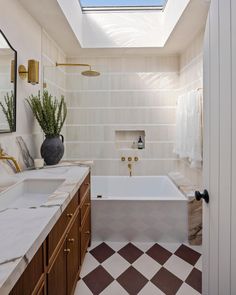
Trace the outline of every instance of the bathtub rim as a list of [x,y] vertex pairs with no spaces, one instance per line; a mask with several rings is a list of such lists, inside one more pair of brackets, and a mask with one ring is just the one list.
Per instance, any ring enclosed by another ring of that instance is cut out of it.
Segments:
[[[91,194],[91,200],[94,201],[155,201],[169,201],[167,202],[174,201],[181,201],[185,202],[189,201],[185,194],[181,191],[174,181],[167,175],[148,175],[150,176],[144,175],[146,176],[132,176],[132,178],[147,178],[154,177],[152,178],[159,177],[164,177],[168,179],[171,183],[177,189],[178,193],[181,197],[174,198],[172,197],[156,197],[144,196],[140,197],[118,196],[103,196],[100,198]],[[100,178],[108,177],[127,178],[131,178],[128,176],[121,175],[123,176],[115,175],[93,175],[92,174],[91,179],[92,181],[93,177]]]

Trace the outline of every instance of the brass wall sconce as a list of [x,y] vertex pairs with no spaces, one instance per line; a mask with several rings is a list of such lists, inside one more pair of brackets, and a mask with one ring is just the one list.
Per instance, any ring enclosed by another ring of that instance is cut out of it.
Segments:
[[25,79],[28,77],[28,83],[35,85],[39,83],[39,62],[35,60],[28,60],[28,72],[24,65],[20,65],[18,69],[18,71],[20,78],[24,80]]

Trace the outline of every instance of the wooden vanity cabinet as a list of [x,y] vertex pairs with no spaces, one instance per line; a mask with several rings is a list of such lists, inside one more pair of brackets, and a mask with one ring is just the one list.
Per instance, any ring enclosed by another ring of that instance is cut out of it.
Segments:
[[44,243],[39,249],[31,261],[18,281],[13,289],[9,294],[12,295],[28,295],[35,294],[33,295],[39,294],[40,290],[44,288],[45,282],[45,254],[44,247]]
[[90,186],[90,175],[88,175],[82,184],[79,190],[72,199],[47,237],[45,241],[38,251],[13,289],[10,294],[13,295],[73,295],[76,286],[84,257],[91,239],[91,209]]
[[55,259],[50,266],[47,271],[46,278],[47,288],[47,292],[45,293],[52,295],[63,295],[67,294],[66,282],[67,276],[67,262],[65,250],[66,248],[66,240],[61,246],[58,251],[56,256]]

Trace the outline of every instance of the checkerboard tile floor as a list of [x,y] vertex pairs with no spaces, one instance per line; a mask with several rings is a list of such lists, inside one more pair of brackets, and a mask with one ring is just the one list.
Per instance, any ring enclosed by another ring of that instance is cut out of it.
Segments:
[[89,248],[85,258],[81,274],[81,279],[78,283],[76,288],[75,295],[128,295],[159,295],[163,294],[170,295],[194,295],[201,294],[201,246],[192,247],[184,244],[141,243],[130,243],[96,242]]

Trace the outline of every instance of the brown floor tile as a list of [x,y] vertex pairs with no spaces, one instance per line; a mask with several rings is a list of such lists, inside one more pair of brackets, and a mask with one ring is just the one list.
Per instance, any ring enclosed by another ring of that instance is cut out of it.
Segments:
[[99,294],[109,285],[114,281],[114,278],[101,266],[99,266],[91,272],[86,276],[82,279],[94,295],[98,295]]
[[151,280],[151,282],[167,295],[175,295],[183,283],[183,281],[181,280],[173,274],[164,268],[162,267],[157,273]]
[[148,281],[141,273],[137,271],[134,267],[130,266],[126,271],[117,278],[117,281],[130,295],[134,295],[138,294],[141,289],[145,286]]
[[98,246],[91,250],[90,253],[92,255],[97,259],[99,263],[102,263],[116,252],[105,243],[103,242]]
[[200,258],[201,254],[186,246],[187,245],[182,245],[176,250],[175,255],[176,255],[187,262],[193,265],[195,265],[199,258]]
[[143,253],[142,251],[131,243],[128,243],[128,244],[117,252],[131,264],[137,260]]
[[185,282],[200,293],[202,292],[202,275],[201,271],[200,271],[197,269],[195,267],[189,275]]
[[158,244],[154,244],[146,253],[146,254],[153,258],[155,260],[162,265],[171,257],[172,253],[167,250]]

